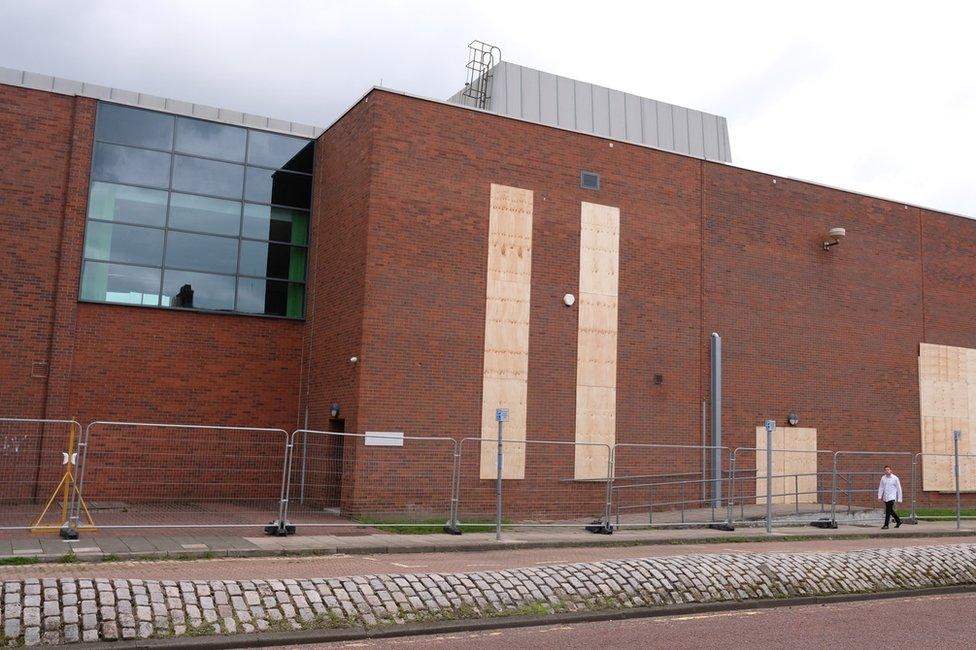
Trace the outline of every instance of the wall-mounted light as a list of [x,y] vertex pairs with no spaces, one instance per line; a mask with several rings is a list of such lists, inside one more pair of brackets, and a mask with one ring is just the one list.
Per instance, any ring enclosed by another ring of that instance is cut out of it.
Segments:
[[575,297],[572,293],[568,293],[564,295],[563,300],[564,304],[568,307],[571,307],[575,302]]
[[795,411],[790,411],[787,418],[787,421],[790,426],[796,426],[799,421],[798,417]]
[[846,229],[841,227],[834,227],[829,230],[827,236],[827,240],[823,242],[823,250],[828,251],[831,247],[840,243],[840,239],[846,236]]
[[330,412],[332,418],[337,418],[340,412],[340,407],[339,403],[335,401],[331,403]]

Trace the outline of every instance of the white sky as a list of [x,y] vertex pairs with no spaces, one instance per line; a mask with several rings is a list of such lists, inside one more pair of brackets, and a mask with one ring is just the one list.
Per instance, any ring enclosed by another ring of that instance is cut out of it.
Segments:
[[976,147],[976,38],[973,34],[974,12],[967,3],[921,2],[686,2],[532,1],[330,2],[268,1],[0,0],[0,65],[325,126],[374,84],[445,100],[464,84],[467,42],[477,38],[500,46],[505,60],[728,117],[735,165],[801,178],[976,217],[976,180],[970,160]]

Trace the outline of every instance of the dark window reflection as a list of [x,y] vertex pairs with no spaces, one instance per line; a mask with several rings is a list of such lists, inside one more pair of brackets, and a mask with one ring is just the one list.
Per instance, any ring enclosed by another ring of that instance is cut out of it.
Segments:
[[314,142],[308,139],[107,103],[99,103],[96,119],[80,296],[87,300],[205,310],[234,310],[299,318],[304,317]]
[[168,188],[171,154],[110,144],[97,143],[94,150],[92,169],[93,179],[164,188]]
[[307,140],[281,135],[258,131],[251,131],[248,146],[248,164],[311,173],[314,147],[313,143]]
[[164,274],[162,302],[163,306],[177,306],[190,307],[184,303],[189,299],[194,309],[227,310],[234,310],[235,282],[234,277],[182,271],[166,270]]
[[274,280],[269,280],[246,278],[240,278],[238,284],[238,293],[237,310],[249,313],[260,313],[298,318],[304,317],[304,285]]
[[86,233],[85,250],[85,258],[118,262],[124,262],[157,266],[161,265],[164,231],[158,229],[91,221],[88,225]]
[[212,236],[170,231],[167,236],[165,266],[170,267],[234,274],[236,270],[237,249],[239,240],[232,238]]
[[243,236],[252,238],[288,242],[295,244],[308,244],[308,219],[309,213],[305,211],[264,205],[244,204]]
[[309,209],[311,189],[311,176],[290,173],[282,171],[248,167],[245,199],[250,201],[269,203]]
[[172,185],[173,189],[222,197],[240,199],[242,192],[244,167],[240,165],[177,155],[174,162],[173,180]]
[[99,182],[93,182],[89,197],[89,218],[125,222],[143,225],[162,227],[166,224],[166,209],[168,194],[165,190],[156,190]]
[[122,144],[168,150],[172,149],[174,116],[166,114],[111,104],[101,103],[98,109],[96,128],[96,139]]
[[177,118],[176,129],[176,152],[192,154],[237,162],[244,162],[247,133],[245,129],[217,123],[185,118]]
[[239,273],[243,275],[265,276],[299,281],[304,280],[306,249],[280,244],[243,240],[241,246],[241,259]]

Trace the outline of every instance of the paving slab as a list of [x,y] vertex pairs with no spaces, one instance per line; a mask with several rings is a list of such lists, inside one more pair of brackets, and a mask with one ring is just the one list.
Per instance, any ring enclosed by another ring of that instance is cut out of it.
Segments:
[[151,553],[156,551],[156,547],[146,537],[140,536],[126,536],[118,538],[132,553]]

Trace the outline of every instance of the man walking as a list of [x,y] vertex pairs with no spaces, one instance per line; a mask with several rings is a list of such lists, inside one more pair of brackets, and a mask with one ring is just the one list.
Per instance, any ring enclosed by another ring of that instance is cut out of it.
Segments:
[[889,529],[889,520],[893,517],[895,521],[895,528],[899,528],[901,524],[900,518],[895,511],[895,502],[902,502],[903,495],[901,485],[898,477],[892,471],[891,467],[886,465],[884,468],[884,474],[881,478],[878,493],[878,498],[885,502],[885,519],[882,529]]

